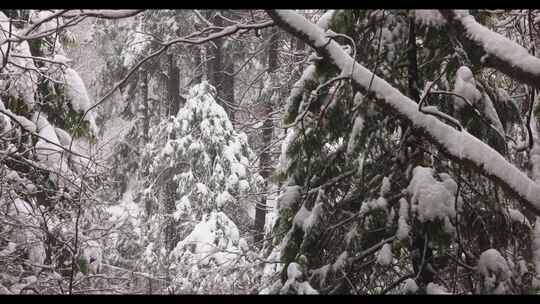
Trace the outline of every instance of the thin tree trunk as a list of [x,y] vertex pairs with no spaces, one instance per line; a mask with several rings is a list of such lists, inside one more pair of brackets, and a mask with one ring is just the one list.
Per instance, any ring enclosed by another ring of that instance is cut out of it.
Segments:
[[[296,63],[300,62],[304,56],[303,53],[306,47],[305,42],[301,39],[296,38],[295,41],[296,41],[295,50],[295,54],[294,59]],[[303,72],[303,66],[301,65],[299,65],[298,74],[298,78]]]
[[[232,75],[234,72],[234,59],[230,48],[225,48],[223,38],[216,42],[217,47],[216,50],[216,60],[214,63],[214,67],[216,86],[217,90],[218,102],[226,111],[231,121],[234,121],[234,110],[233,108],[235,103],[234,96],[234,76]],[[231,25],[229,21],[225,20],[220,17],[214,17],[214,23],[218,26],[224,26]],[[229,11],[222,11],[221,14],[225,17],[231,19],[235,19]]]
[[174,59],[174,55],[170,53],[169,58],[169,67],[168,90],[168,95],[169,103],[168,112],[168,116],[175,116],[179,110],[182,105],[182,101],[180,97],[180,72],[178,68]]
[[[223,71],[222,56],[222,48],[223,42],[222,38],[212,40],[212,43],[209,43],[207,47],[207,56],[208,58],[206,63],[207,67],[207,78],[210,84],[216,88],[218,98],[218,102],[220,104],[219,97],[223,96],[222,91],[222,85],[221,76]],[[207,11],[206,17],[216,26],[222,26],[223,22],[221,18],[213,16],[211,11]]]
[[201,51],[199,46],[195,44],[192,48],[193,52],[195,77],[194,76],[193,82],[194,84],[198,84],[202,82],[202,75],[201,56]]
[[[268,147],[272,140],[273,128],[274,128],[271,113],[273,109],[272,96],[275,88],[271,88],[267,97],[267,101],[263,106],[262,114],[264,118],[262,134],[262,147]],[[261,197],[260,201],[257,205],[256,204],[254,230],[255,228],[254,241],[256,245],[264,238],[264,232],[266,213],[267,197],[265,193]],[[278,30],[275,28],[270,31],[269,35],[271,36],[268,51],[268,70],[269,76],[275,79],[273,73],[277,72],[278,64]],[[271,173],[271,152],[269,149],[265,149],[261,154],[260,159],[260,169],[261,175],[265,180],[264,189],[267,190],[268,186],[267,181]],[[275,85],[274,81],[271,81],[271,86]]]
[[144,108],[143,115],[143,140],[146,144],[149,140],[149,135],[148,135],[150,127],[150,121],[149,98],[149,89],[148,82],[149,84],[148,74],[145,70],[141,70],[142,82],[141,88],[143,97],[143,104]]
[[[164,229],[164,243],[167,252],[170,252],[175,247],[177,239],[176,228],[175,230],[176,223],[174,220],[173,215],[176,211],[176,198],[177,184],[173,179],[177,171],[176,167],[172,167],[164,177],[165,184],[162,189],[162,193],[161,202],[165,218]],[[183,104],[185,100],[180,95],[180,77],[179,70],[174,59],[173,54],[169,54],[169,79],[167,89],[167,94],[169,99],[168,116],[176,116],[180,108]],[[176,136],[173,132],[169,136],[169,140],[175,140]]]
[[176,205],[175,207],[177,184],[173,180],[174,174],[170,174],[168,177],[164,186],[162,189],[162,199],[164,215],[165,218],[164,223],[164,242],[165,248],[167,253],[172,251],[176,245],[177,236],[175,227],[176,225],[173,216],[176,210]]
[[225,72],[222,76],[223,91],[223,96],[225,107],[224,107],[231,121],[235,121],[234,120],[235,113],[231,106],[231,105],[235,105],[234,83],[235,85],[234,77],[232,74],[234,71],[234,60],[230,57],[225,67]]

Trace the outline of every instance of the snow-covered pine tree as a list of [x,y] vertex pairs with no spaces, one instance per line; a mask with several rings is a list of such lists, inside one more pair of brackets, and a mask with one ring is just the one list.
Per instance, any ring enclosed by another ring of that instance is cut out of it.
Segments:
[[[245,229],[251,226],[251,220],[246,212],[255,201],[249,194],[257,192],[262,178],[251,172],[250,161],[254,156],[248,145],[246,136],[234,130],[223,108],[215,102],[213,88],[206,81],[191,88],[186,102],[177,115],[153,127],[151,131],[152,140],[145,149],[142,162],[142,172],[147,172],[144,196],[146,223],[144,237],[147,245],[144,256],[143,269],[152,273],[169,273],[168,277],[177,283],[170,287],[179,292],[225,292],[233,283],[235,273],[230,274],[226,271],[216,272],[216,266],[225,267],[229,266],[231,270],[247,257],[242,254],[247,248],[238,226]],[[159,194],[161,188],[171,179],[177,184],[173,209],[167,208]]]

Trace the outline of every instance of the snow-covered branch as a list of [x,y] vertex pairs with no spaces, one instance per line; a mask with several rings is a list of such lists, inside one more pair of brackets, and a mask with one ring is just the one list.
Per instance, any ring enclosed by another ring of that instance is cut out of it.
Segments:
[[84,16],[100,18],[107,19],[117,19],[135,16],[136,15],[144,11],[144,9],[132,9],[112,10],[108,10],[80,10],[80,12],[74,13],[76,12],[71,13],[71,12],[64,14],[64,17],[75,17]]
[[365,90],[369,87],[383,107],[411,124],[414,130],[426,136],[429,141],[438,147],[450,158],[463,164],[467,164],[498,183],[516,197],[536,214],[540,216],[540,186],[530,179],[527,175],[511,164],[502,156],[489,146],[465,131],[458,131],[434,117],[420,112],[416,103],[350,57],[344,49],[335,40],[330,40],[322,29],[297,13],[287,10],[269,10],[267,12],[277,25],[311,46],[325,59],[344,73],[350,74],[353,82],[361,89]]
[[528,53],[526,49],[513,41],[500,34],[494,32],[480,24],[468,12],[449,10],[439,10],[446,19],[451,28],[451,32],[462,44],[473,63],[480,64],[493,68],[523,83],[531,86],[540,89],[540,59]]
[[[21,34],[15,33],[10,33],[13,36],[0,41],[0,45],[10,42],[19,42],[27,40],[32,40],[48,36],[62,29],[76,25],[86,18],[91,17],[103,19],[120,19],[134,16],[145,10],[139,9],[137,10],[76,10],[72,11],[66,10],[61,10],[46,16],[41,19],[36,21],[26,29],[22,30]],[[46,28],[46,29],[37,33],[31,34],[42,25],[56,18],[65,18],[67,21],[60,23],[55,26]]]

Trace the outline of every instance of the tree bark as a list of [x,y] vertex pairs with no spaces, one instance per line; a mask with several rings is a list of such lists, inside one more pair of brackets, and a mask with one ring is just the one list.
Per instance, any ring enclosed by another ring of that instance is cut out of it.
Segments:
[[[304,56],[304,54],[303,53],[306,47],[305,43],[303,40],[299,39],[294,39],[295,42],[296,40],[295,49],[295,53],[294,57],[295,63],[297,63],[301,61]],[[301,65],[299,65],[298,74],[298,76],[302,75],[303,71],[303,66]]]
[[[207,61],[207,78],[209,82],[216,90],[217,103],[223,107],[231,120],[234,120],[234,110],[232,105],[235,105],[234,84],[234,76],[232,75],[234,71],[234,60],[233,56],[227,53],[224,47],[224,38],[218,38],[211,41],[214,42],[207,47],[207,57],[209,58]],[[212,16],[208,11],[206,17],[216,26],[221,27],[226,26],[228,22],[219,15]],[[228,18],[232,18],[234,17],[226,11],[220,12]]]
[[169,67],[168,90],[168,100],[169,98],[168,111],[167,116],[176,116],[180,108],[183,104],[180,95],[180,73],[179,69],[176,64],[173,54],[169,54]]
[[144,107],[143,116],[143,135],[142,133],[143,140],[146,144],[149,140],[150,118],[149,102],[148,93],[149,93],[148,84],[149,81],[148,76],[144,69],[142,71],[141,69],[142,83],[141,87],[142,95],[142,102]]
[[222,74],[222,94],[223,94],[222,98],[224,99],[222,102],[230,120],[234,122],[235,114],[233,109],[231,106],[235,104],[235,100],[234,87],[235,83],[233,74],[234,72],[234,60],[229,57],[226,62],[225,69],[225,73]]
[[201,57],[201,53],[200,46],[196,45],[195,44],[192,48],[193,52],[195,77],[194,76],[193,82],[194,84],[198,84],[202,82],[202,74]]
[[[266,148],[271,144],[274,126],[271,115],[273,109],[272,98],[275,88],[269,88],[269,93],[263,107],[262,114],[264,119],[263,123],[262,138],[262,146],[264,150],[260,156],[260,173],[264,180],[264,193],[268,187],[267,181],[271,173],[271,150]],[[263,194],[255,209],[255,217],[254,230],[255,228],[254,241],[256,245],[264,238],[264,232],[266,213],[267,199],[267,195]],[[275,79],[274,74],[278,68],[278,32],[277,28],[273,28],[269,33],[270,37],[270,42],[267,50],[268,58],[268,75],[272,80]],[[275,86],[274,81],[271,81],[271,86]]]
[[[167,179],[165,184],[162,190],[162,198],[164,222],[164,243],[166,251],[169,252],[175,248],[177,236],[175,227],[176,223],[173,216],[176,210],[175,202],[177,185],[173,180],[174,173],[170,174]],[[171,173],[175,172],[171,170]]]
[[[207,63],[206,61],[207,69],[207,77],[208,81],[212,86],[216,88],[217,94],[218,96],[222,96],[221,92],[222,88],[221,81],[221,76],[223,71],[222,58],[222,48],[223,42],[222,38],[217,38],[207,45]],[[216,26],[222,26],[223,23],[221,18],[213,16],[211,11],[207,11],[206,17],[210,21]]]

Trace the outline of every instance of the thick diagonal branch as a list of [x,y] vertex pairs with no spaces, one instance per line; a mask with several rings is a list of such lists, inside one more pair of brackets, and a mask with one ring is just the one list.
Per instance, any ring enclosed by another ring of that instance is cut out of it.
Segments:
[[[379,77],[374,76],[370,91],[376,98],[381,107],[393,114],[410,123],[413,129],[424,136],[452,160],[468,165],[499,184],[506,190],[537,215],[540,215],[540,186],[531,180],[527,175],[511,164],[502,156],[489,146],[465,131],[458,131],[434,117],[420,112],[416,103]],[[351,75],[352,84],[365,92],[369,86],[373,73],[351,58],[337,41],[330,41],[324,31],[319,27],[293,11],[269,10],[268,14],[278,26],[305,42],[316,50],[318,54],[338,69],[345,75]]]

